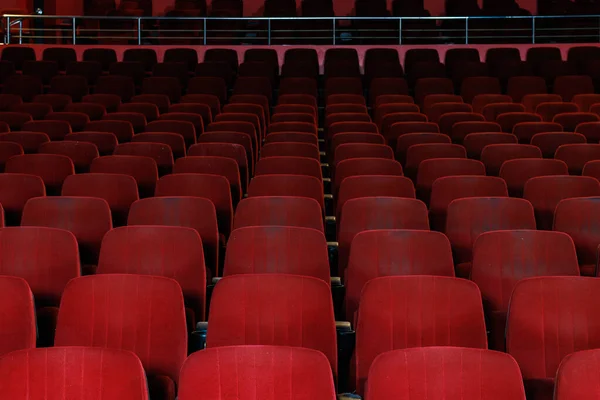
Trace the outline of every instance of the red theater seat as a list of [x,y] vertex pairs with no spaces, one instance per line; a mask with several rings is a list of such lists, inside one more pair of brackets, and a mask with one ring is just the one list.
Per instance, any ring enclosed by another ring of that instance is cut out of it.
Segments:
[[525,159],[516,159],[505,161],[502,165],[499,175],[506,182],[510,195],[516,197],[522,197],[524,188],[527,181],[531,178],[540,176],[563,175],[568,175],[568,168],[566,164],[559,160],[534,158],[536,159],[523,158]]
[[[316,400],[336,400],[335,387],[332,376],[330,363],[325,355],[319,351],[304,348],[277,346],[236,346],[211,348],[195,353],[185,361],[180,376],[178,398],[182,400],[193,400],[201,392],[208,398],[221,398],[222,393],[228,393],[232,390],[248,393],[255,393],[258,398],[264,398],[274,394],[289,393],[288,388],[280,383],[292,384],[293,389],[290,395],[310,398]],[[219,380],[211,379],[216,373],[220,376]],[[240,376],[254,378],[239,380]],[[272,378],[278,375],[278,379]]]
[[538,147],[530,145],[518,144],[493,144],[485,147],[481,153],[481,160],[486,166],[487,175],[497,176],[503,163],[506,161],[514,159],[531,158],[542,158],[542,152]]
[[573,240],[577,249],[579,263],[582,275],[589,276],[596,276],[597,251],[599,240],[596,234],[597,231],[596,226],[597,216],[600,211],[600,198],[592,197],[586,198],[572,198],[563,200],[558,203],[555,212],[553,230],[568,233]]
[[525,400],[524,389],[518,365],[512,357],[502,353],[480,349],[436,347],[391,351],[383,354],[374,361],[369,371],[365,390],[371,399],[376,400],[386,399],[393,393],[401,398],[408,398],[414,393],[427,393],[431,396],[448,400],[459,400],[466,396],[472,397],[482,396],[490,400],[500,400],[504,399]]
[[268,175],[275,175],[279,174],[288,175],[301,175],[312,176],[322,181],[322,172],[320,162],[311,158],[297,157],[269,157],[258,160],[256,167],[255,176]]
[[211,201],[205,198],[185,197],[160,197],[140,200],[132,204],[128,219],[128,226],[141,225],[153,225],[187,227],[195,229],[201,237],[204,251],[205,265],[212,272],[212,276],[218,276],[218,259],[219,239],[215,207]]
[[314,199],[299,197],[254,197],[241,200],[236,210],[234,222],[234,229],[237,229],[250,226],[284,226],[312,228],[323,232],[323,212],[318,202]]
[[536,222],[533,207],[527,200],[504,197],[474,197],[453,200],[448,207],[445,232],[452,245],[456,266],[457,276],[464,278],[469,278],[471,273],[472,248],[479,235],[489,231],[527,229],[536,230]]
[[15,173],[2,173],[0,176],[0,203],[4,209],[6,226],[17,226],[20,224],[22,212],[25,205],[28,200],[35,197],[44,197],[46,193],[44,183],[40,177],[34,175]]
[[280,196],[304,197],[316,200],[320,205],[323,210],[325,210],[322,181],[314,177],[303,175],[288,175],[279,174],[275,175],[266,175],[258,176],[251,180],[248,190],[248,197]]
[[572,400],[576,399],[585,400],[592,400],[594,395],[589,383],[594,381],[598,373],[598,350],[594,349],[595,350],[579,351],[571,354],[565,357],[559,366],[556,377],[555,398],[558,400]]
[[187,312],[194,316],[190,322],[200,321],[204,320],[205,308],[205,301],[206,273],[204,265],[204,257],[201,238],[195,230],[187,227],[147,226],[128,226],[114,229],[104,236],[98,265],[97,274],[130,274],[163,276],[176,280],[181,287],[186,301]]
[[[3,316],[3,322],[0,328],[0,335],[5,339],[0,342],[0,355],[4,356],[12,351],[35,348],[36,344],[36,332],[35,311],[33,295],[26,281],[21,278],[6,276],[0,276],[0,291],[3,300],[0,304],[0,309]],[[2,377],[9,377],[10,373],[4,373]]]
[[[66,398],[73,396],[80,397],[82,393],[92,393],[99,400],[148,400],[147,385],[143,367],[137,356],[129,351],[86,347],[58,347],[54,348],[34,349],[15,352],[0,360],[0,389],[6,396],[15,399],[22,395],[24,386],[29,388],[29,395],[35,397],[47,395],[46,387],[52,382],[64,383],[52,389],[54,394]],[[65,360],[69,363],[69,368],[65,368]],[[98,391],[99,386],[103,389]],[[40,382],[42,375],[44,379]]]
[[71,197],[41,197],[31,199],[25,204],[21,226],[37,226],[62,229],[70,231],[76,238],[79,245],[79,251],[82,264],[89,265],[96,265],[103,235],[112,229],[112,222],[109,204],[105,200],[98,198]]
[[164,176],[157,182],[155,194],[156,197],[190,196],[195,197],[200,197],[208,199],[214,204],[216,211],[219,227],[219,232],[227,237],[232,230],[233,214],[232,197],[229,182],[225,177],[221,176],[206,174],[185,173]]
[[[187,354],[187,344],[184,303],[180,286],[172,279],[154,276],[130,275],[122,275],[115,274],[83,277],[72,280],[65,289],[58,317],[55,346],[84,346],[103,347],[133,351],[140,359],[149,378],[149,391],[152,397],[169,400],[175,400],[175,386],[179,376],[179,372]],[[153,335],[139,335],[140,330],[146,330]],[[92,334],[101,330],[102,336]],[[94,312],[88,312],[93,306]]]
[[322,280],[329,285],[330,281],[330,272],[326,239],[322,232],[308,228],[272,226],[253,226],[234,230],[228,241],[225,261],[224,276],[244,274],[288,274],[314,277]]
[[6,162],[5,172],[12,173],[19,173],[39,176],[44,182],[47,192],[54,194],[60,193],[60,190],[66,178],[75,173],[73,163],[70,158],[62,155],[48,154],[27,154],[12,157]]
[[446,215],[447,209],[451,202],[456,199],[472,197],[507,197],[508,195],[506,184],[502,179],[496,177],[480,176],[449,176],[440,178],[433,182],[429,209],[430,213],[431,225],[434,230],[444,231],[446,224]]
[[[449,277],[427,276],[377,277],[366,284],[361,294],[356,331],[356,348],[353,362],[356,373],[354,384],[358,393],[363,393],[369,370],[378,355],[392,350],[416,347],[443,346],[468,347],[482,349],[488,348],[480,291],[474,283],[464,280]],[[382,306],[391,304],[395,307]]]
[[347,320],[355,320],[355,313],[358,309],[360,296],[365,284],[372,279],[384,276],[409,275],[418,275],[455,276],[450,243],[443,234],[436,232],[412,230],[383,230],[371,230],[358,233],[354,238],[351,245],[348,267],[346,271],[346,288],[345,307]]
[[506,318],[508,310],[510,297],[514,287],[521,279],[538,276],[579,275],[575,250],[573,242],[568,235],[556,232],[549,232],[530,230],[510,230],[483,233],[475,240],[473,248],[473,264],[471,278],[481,290],[489,323],[488,328],[491,332],[490,339],[490,347],[501,351],[505,351],[505,338]]
[[[522,373],[528,398],[537,399],[553,399],[554,379],[558,368],[564,357],[575,352],[599,347],[598,325],[594,323],[598,301],[596,295],[600,281],[592,278],[574,277],[539,277],[522,280],[516,284],[509,305],[507,329],[507,350],[518,362]],[[568,329],[557,329],[561,321],[571,321]],[[579,324],[573,321],[589,321],[589,323]],[[566,346],[559,346],[558,343],[570,343]]]
[[[274,345],[310,348],[322,352],[328,358],[333,375],[337,376],[337,350],[334,314],[329,285],[319,279],[292,275],[267,274],[265,275],[236,275],[223,278],[215,287],[211,301],[207,342],[207,349],[238,345]],[[236,306],[242,303],[246,305],[242,308]]]
[[59,141],[55,142],[48,142],[41,145],[38,151],[41,154],[54,154],[63,155],[69,157],[73,163],[76,171],[79,173],[83,173],[88,172],[92,162],[95,158],[99,157],[99,153],[95,144],[87,142],[67,141]]
[[338,274],[343,277],[348,262],[352,240],[360,232],[377,229],[408,229],[429,230],[429,223],[426,205],[419,200],[407,198],[389,197],[365,197],[350,200],[345,203],[341,213],[338,231],[339,248],[338,253]]
[[559,147],[556,151],[554,158],[563,161],[568,165],[570,174],[575,175],[579,175],[581,174],[586,163],[590,161],[600,160],[600,144],[567,144]]
[[542,176],[529,179],[525,184],[523,197],[531,202],[535,209],[538,229],[551,230],[556,207],[561,200],[570,198],[579,197],[600,196],[600,184],[596,179],[591,177],[569,176]]

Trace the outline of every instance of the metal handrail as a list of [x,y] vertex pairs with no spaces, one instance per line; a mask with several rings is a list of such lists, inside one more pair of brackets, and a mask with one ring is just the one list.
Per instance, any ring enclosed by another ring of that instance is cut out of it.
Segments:
[[[338,21],[397,21],[399,32],[397,44],[403,44],[403,22],[408,21],[464,21],[464,27],[455,31],[464,33],[464,43],[469,44],[471,39],[477,39],[470,34],[479,30],[470,27],[472,22],[480,20],[510,20],[531,21],[530,28],[526,28],[527,33],[522,38],[530,37],[531,44],[536,44],[536,31],[540,31],[544,28],[536,28],[536,20],[563,19],[598,19],[597,30],[600,37],[600,15],[576,15],[504,16],[455,16],[401,17],[397,16],[373,17],[340,16],[322,17],[206,17],[184,16],[180,17],[158,16],[84,16],[62,15],[39,15],[5,14],[6,24],[5,44],[11,43],[11,28],[15,25],[19,25],[19,43],[22,44],[23,36],[23,21],[36,19],[47,20],[60,20],[69,21],[72,43],[76,44],[78,39],[77,30],[77,21],[94,20],[131,21],[136,24],[129,40],[137,40],[137,44],[141,45],[143,41],[143,33],[154,32],[144,27],[144,21],[202,21],[203,44],[207,45],[207,24],[212,21],[250,21],[254,22],[263,21],[267,22],[266,36],[261,36],[260,39],[267,39],[267,44],[271,45],[272,32],[271,21],[331,21],[331,28],[332,34],[325,37],[331,40],[334,45],[338,44],[338,32],[342,29],[336,26]],[[449,29],[444,29],[449,32],[455,30]],[[538,39],[545,36],[537,35]],[[86,36],[80,36],[83,40]]]

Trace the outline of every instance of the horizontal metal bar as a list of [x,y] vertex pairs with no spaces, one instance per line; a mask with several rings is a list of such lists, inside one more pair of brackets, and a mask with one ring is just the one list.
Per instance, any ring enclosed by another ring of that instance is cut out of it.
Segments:
[[464,16],[412,17],[363,17],[345,16],[323,17],[216,17],[176,17],[154,16],[102,16],[40,15],[5,14],[2,17],[30,19],[70,19],[74,18],[82,20],[90,19],[94,20],[196,20],[200,21],[207,20],[236,20],[243,21],[280,20],[284,21],[295,20],[305,20],[309,21],[318,20],[332,21],[330,20],[342,21],[363,20],[380,21],[387,20],[396,21],[401,20],[405,21],[416,20],[456,20],[465,21],[466,19],[473,20],[499,20],[518,19],[522,20],[545,19],[567,19],[600,18],[600,15],[567,15],[515,16],[474,16],[470,17]]

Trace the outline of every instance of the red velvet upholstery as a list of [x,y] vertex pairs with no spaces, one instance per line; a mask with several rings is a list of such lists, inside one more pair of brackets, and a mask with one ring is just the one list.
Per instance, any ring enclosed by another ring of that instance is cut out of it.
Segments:
[[41,145],[50,141],[50,139],[48,135],[42,132],[18,131],[20,132],[9,132],[0,134],[0,142],[11,142],[18,143],[23,149],[26,154],[36,153]]
[[212,272],[213,276],[218,276],[218,260],[219,238],[216,212],[213,203],[208,199],[196,197],[163,197],[161,198],[151,198],[140,200],[132,204],[128,219],[128,225],[148,225],[179,226],[192,228],[196,230],[202,239],[206,267]]
[[[192,156],[178,159],[175,163],[173,170],[173,174],[190,173],[209,174],[222,176],[226,178],[230,184],[232,195],[232,201],[236,206],[242,196],[242,183],[240,177],[239,167],[235,159],[227,157],[205,156]],[[247,182],[244,180],[243,184],[245,189]]]
[[406,153],[405,174],[413,179],[417,177],[417,172],[421,162],[429,159],[452,158],[466,158],[466,151],[464,147],[460,145],[443,143],[427,143],[423,144],[416,144],[409,147]]
[[452,125],[451,135],[452,139],[456,142],[462,142],[467,135],[471,133],[476,133],[487,132],[489,133],[494,132],[498,133],[501,132],[501,126],[494,122],[468,121],[463,122],[458,122]]
[[87,142],[63,141],[58,142],[49,142],[41,145],[38,151],[42,154],[57,154],[69,157],[73,163],[75,168],[79,172],[87,172],[93,160],[99,156],[98,150],[95,144]]
[[218,282],[212,295],[207,342],[207,348],[237,345],[277,345],[310,348],[325,353],[335,376],[337,369],[337,352],[335,322],[329,285],[317,278],[288,275],[267,274],[269,275],[238,275],[226,277]]
[[598,373],[600,367],[598,364],[599,350],[595,349],[593,350],[587,350],[573,353],[565,357],[561,363],[557,372],[556,380],[555,395],[555,400],[592,400],[597,397],[598,390],[596,385]]
[[0,229],[0,274],[24,278],[28,283],[35,297],[37,307],[51,306],[58,307],[62,292],[69,280],[80,275],[79,253],[75,236],[66,230],[41,227],[15,227]]
[[326,239],[322,232],[314,229],[297,227],[267,226],[255,226],[236,229],[228,240],[224,271],[224,276],[243,274],[265,274],[280,273],[316,277],[330,284],[330,271]]
[[475,242],[473,248],[473,264],[471,278],[481,290],[484,301],[484,307],[488,316],[488,328],[491,332],[490,341],[490,347],[497,350],[505,350],[505,338],[506,316],[512,291],[517,282],[524,278],[536,276],[579,275],[574,244],[568,235],[556,232],[549,232],[529,230],[487,232],[480,235]]
[[[214,156],[231,158],[237,161],[240,171],[240,175],[242,180],[247,182],[249,173],[249,170],[252,171],[253,163],[251,163],[252,157],[248,158],[246,150],[242,145],[231,143],[199,143],[190,147],[187,154],[189,156]],[[250,151],[250,156],[252,156],[252,151]]]
[[448,207],[445,232],[452,245],[457,272],[457,276],[468,279],[470,276],[473,245],[480,234],[489,231],[523,229],[536,229],[536,222],[533,207],[527,200],[503,197],[472,197],[453,200]]
[[412,181],[406,177],[389,175],[356,175],[344,179],[341,184],[336,204],[336,216],[341,219],[341,212],[345,203],[352,199],[364,197],[392,197],[415,198],[415,190]]
[[164,276],[176,280],[181,287],[188,307],[192,309],[196,320],[204,320],[205,306],[206,271],[204,265],[204,257],[201,238],[195,230],[186,227],[148,226],[128,226],[114,229],[106,234],[102,242],[97,274],[125,273],[130,274]]
[[90,122],[88,115],[80,112],[54,112],[49,114],[45,118],[46,120],[50,120],[65,121],[69,123],[73,132],[83,131]]
[[35,197],[41,197],[45,196],[45,187],[41,178],[37,176],[24,174],[12,173],[2,173],[0,176],[0,202],[5,212],[5,216],[7,225],[19,225],[21,220],[21,216],[25,205],[28,200]]
[[109,204],[113,218],[114,223],[118,225],[125,225],[127,220],[127,215],[132,203],[139,199],[137,183],[133,177],[121,174],[90,173],[88,174],[80,174],[69,176],[65,181],[62,191],[62,196],[74,196],[103,198]]
[[428,202],[432,186],[436,179],[447,176],[470,175],[474,175],[485,176],[485,167],[483,163],[479,161],[462,158],[434,158],[425,160],[419,163],[417,178],[417,188],[420,197]]
[[487,349],[487,342],[483,310],[481,304],[481,295],[476,285],[470,281],[447,277],[427,276],[379,277],[368,282],[362,291],[358,313],[355,357],[356,379],[355,384],[358,393],[362,393],[370,366],[378,355],[392,350],[416,347],[441,346],[457,346]]
[[180,134],[184,139],[187,145],[190,145],[196,143],[196,130],[194,124],[191,122],[185,121],[165,120],[163,121],[155,121],[148,124],[145,129],[146,132],[170,132]]
[[545,158],[553,158],[558,148],[563,145],[572,144],[581,144],[586,143],[586,139],[584,135],[570,132],[547,132],[535,134],[531,140],[531,144],[539,148]]
[[580,124],[576,127],[575,132],[583,134],[587,139],[588,143],[594,143],[600,140],[600,122],[586,122]]
[[579,110],[578,106],[574,103],[558,102],[543,102],[536,106],[535,113],[539,114],[545,122],[553,122],[554,117],[559,114],[565,113],[569,113],[578,112]]
[[523,191],[526,182],[531,178],[540,176],[563,175],[568,175],[568,168],[566,164],[560,160],[540,159],[516,159],[503,162],[499,175],[507,184],[509,192],[512,196],[522,197]]
[[177,133],[167,132],[143,132],[145,133],[136,134],[131,141],[135,143],[142,142],[163,144],[169,146],[175,159],[186,156],[186,144],[183,136]]
[[126,156],[121,155],[117,156],[105,156],[94,159],[90,168],[90,172],[96,174],[119,174],[131,176],[135,179],[138,187],[140,197],[148,197],[154,194],[156,183],[158,180],[158,169],[155,161],[149,157],[137,156]]
[[5,165],[8,159],[14,156],[24,154],[23,147],[18,143],[6,141],[7,142],[0,142],[0,171],[4,172]]
[[259,160],[256,164],[255,176],[266,175],[284,174],[285,175],[303,175],[312,176],[322,181],[322,172],[320,162],[316,160],[302,157],[267,157]]
[[[318,137],[311,133],[297,132],[280,132],[278,133],[272,133],[266,136],[265,140],[265,144],[274,143],[291,143],[289,142],[298,143],[307,143],[311,144],[318,145]],[[380,136],[378,135],[371,135],[374,136]]]
[[351,244],[357,234],[364,231],[380,229],[406,229],[429,230],[429,224],[426,205],[419,200],[407,198],[389,197],[366,197],[349,200],[345,203],[338,229],[338,239],[339,243],[338,254],[338,273],[342,278],[348,262]]
[[591,123],[600,121],[600,117],[597,115],[600,110],[597,106],[593,106],[591,110],[589,110],[594,112],[574,112],[562,113],[555,116],[552,121],[555,123],[559,124],[563,127],[565,131],[575,131],[578,125],[592,122]]
[[438,230],[444,230],[446,225],[446,214],[449,204],[456,199],[471,197],[507,197],[508,195],[506,184],[502,179],[496,177],[478,176],[451,176],[439,178],[433,183],[429,208],[432,228]]
[[352,143],[339,145],[335,148],[334,163],[335,165],[347,159],[366,158],[380,158],[394,160],[394,152],[391,147],[382,144]]
[[102,120],[100,121],[93,121],[88,123],[85,128],[85,131],[96,132],[108,132],[112,133],[116,136],[119,143],[131,141],[134,134],[134,130],[133,126],[130,122],[126,121],[118,120]]
[[164,176],[157,182],[155,194],[156,197],[189,196],[208,198],[214,205],[216,210],[219,226],[219,232],[227,237],[232,230],[233,212],[231,192],[229,183],[225,177],[215,175],[186,173],[184,174],[176,174]]
[[119,155],[140,156],[149,157],[155,160],[160,171],[164,173],[171,172],[174,162],[172,149],[168,145],[159,143],[144,142],[140,143],[124,143],[117,145],[113,153],[115,155]]
[[89,142],[95,144],[99,151],[100,155],[107,155],[112,153],[117,145],[118,141],[116,135],[111,132],[95,132],[88,131],[84,132],[81,132],[69,134],[65,136],[64,141],[76,141]]
[[542,158],[542,152],[538,147],[530,145],[520,144],[493,144],[485,147],[481,153],[481,161],[485,164],[488,175],[498,176],[501,167],[504,162],[509,160],[523,158]]
[[21,173],[35,175],[39,176],[44,182],[48,191],[55,193],[60,190],[65,179],[75,173],[73,162],[67,157],[62,155],[48,154],[25,154],[10,158],[6,163],[5,172],[14,173]]
[[97,264],[98,257],[102,239],[106,232],[112,229],[112,222],[110,209],[108,204],[105,200],[97,198],[75,197],[40,197],[31,199],[27,202],[23,211],[21,226],[39,226],[63,229],[67,230],[74,234],[78,243],[82,264]]
[[564,199],[577,197],[600,196],[600,184],[595,178],[574,176],[543,176],[529,179],[525,185],[524,190],[524,198],[530,201],[535,208],[538,229],[552,230],[552,226],[555,209],[559,202]]
[[1,356],[16,350],[35,348],[36,344],[36,333],[35,312],[33,295],[26,281],[22,278],[6,276],[0,276],[0,291],[2,300],[0,303],[0,312],[3,321],[0,327],[0,356]]
[[[472,106],[469,104],[463,103],[461,98],[461,102],[440,102],[433,104],[429,106],[425,105],[425,112],[431,122],[439,123],[441,117],[446,114],[453,113],[472,113]],[[427,97],[424,102],[427,103]],[[427,96],[430,97],[431,95]]]
[[143,366],[136,355],[127,351],[86,347],[54,347],[56,348],[33,349],[14,352],[0,360],[0,392],[8,398],[15,400],[58,398],[76,398],[82,400],[148,400],[147,386]]
[[420,398],[424,396],[431,399],[458,400],[469,399],[503,400],[507,399],[518,400],[525,400],[525,394],[518,365],[512,357],[503,353],[479,349],[442,347],[427,347],[392,351],[379,356],[372,364],[365,390],[368,399],[373,400],[389,399],[391,395],[397,398]]
[[600,326],[596,322],[599,304],[597,294],[600,287],[600,281],[594,278],[574,277],[539,277],[522,280],[516,284],[509,305],[507,332],[507,350],[517,361],[521,369],[529,399],[553,399],[553,381],[560,363],[564,357],[577,351],[598,348],[600,347]]
[[273,398],[284,400],[300,399],[327,400],[336,400],[335,387],[327,358],[321,353],[311,349],[280,346],[233,346],[229,347],[211,348],[195,353],[187,359],[181,371],[178,398],[182,400],[196,400],[199,394],[206,400],[220,400],[232,394],[242,399],[248,396],[263,399]]
[[521,123],[537,123],[542,122],[541,116],[532,113],[520,112],[508,112],[500,114],[496,117],[496,122],[501,125],[502,131],[508,133],[512,133],[515,126]]
[[365,284],[372,279],[383,276],[408,275],[423,275],[454,276],[454,268],[450,243],[443,233],[402,229],[400,230],[378,230],[364,231],[357,234],[352,241],[348,265],[346,272],[346,295],[345,299],[346,319],[353,321],[358,306],[361,292]]
[[334,198],[337,198],[341,184],[345,178],[352,176],[363,175],[385,175],[402,176],[403,172],[401,164],[397,161],[378,158],[367,158],[365,159],[351,159],[340,162],[336,167],[333,190]]
[[534,135],[538,133],[553,132],[559,132],[563,131],[562,126],[558,124],[550,122],[522,122],[517,124],[513,128],[512,133],[517,136],[520,143],[528,144],[531,140]]
[[314,177],[303,175],[279,175],[264,175],[255,177],[250,183],[248,190],[248,197],[279,196],[304,197],[313,199],[318,202],[324,211],[324,206],[323,186],[322,181]]
[[237,207],[234,222],[234,229],[250,226],[293,226],[311,228],[323,232],[323,215],[322,210],[318,202],[313,199],[301,197],[282,197],[271,196],[267,197],[255,197],[242,200]]
[[563,161],[568,165],[570,174],[575,175],[581,175],[584,165],[589,161],[600,160],[600,144],[567,144],[559,147],[555,154],[555,158]]
[[576,198],[566,199],[559,202],[555,210],[554,225],[553,229],[556,231],[564,232],[571,236],[576,246],[581,274],[587,276],[596,276],[597,250],[600,239],[597,226],[600,209],[600,198],[596,197],[591,197],[587,198]]
[[320,155],[318,147],[313,144],[303,143],[270,143],[264,145],[261,152],[261,158],[274,157],[299,157],[312,158],[318,160],[320,159]]
[[[103,347],[133,351],[140,359],[149,377],[151,389],[156,384],[152,381],[166,382],[177,382],[181,367],[187,355],[187,340],[184,302],[180,286],[172,279],[154,276],[130,275],[100,275],[77,278],[71,281],[65,289],[59,312],[55,343],[56,346],[82,346]],[[166,400],[174,400],[174,396],[155,397]],[[165,385],[158,385],[162,394]]]

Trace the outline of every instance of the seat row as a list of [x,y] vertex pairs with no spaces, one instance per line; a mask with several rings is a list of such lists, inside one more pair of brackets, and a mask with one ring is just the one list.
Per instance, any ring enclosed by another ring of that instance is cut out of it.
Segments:
[[[73,356],[84,351],[81,347],[61,350],[59,346],[90,346],[109,349],[133,351],[143,366],[148,377],[148,387],[153,398],[174,399],[178,382],[181,397],[186,391],[181,379],[187,376],[186,366],[191,360],[213,357],[220,351],[233,351],[230,367],[222,370],[228,375],[234,372],[233,366],[245,359],[236,353],[245,351],[226,346],[267,345],[302,347],[315,350],[325,367],[317,369],[330,382],[326,393],[334,391],[333,379],[338,375],[335,324],[328,285],[316,279],[291,275],[241,275],[224,278],[215,285],[208,325],[207,349],[196,353],[186,362],[187,345],[184,304],[179,285],[172,279],[154,276],[114,274],[75,278],[68,283],[62,297],[57,320],[55,349],[38,350],[42,354],[74,352]],[[481,295],[475,283],[450,277],[422,276],[376,278],[367,283],[361,295],[357,324],[353,385],[358,393],[371,397],[379,379],[390,385],[398,385],[398,390],[408,390],[405,380],[391,379],[387,367],[406,365],[414,351],[422,362],[429,351],[439,361],[440,352],[465,354],[460,365],[475,363],[463,372],[481,370],[481,358],[494,356],[512,366],[513,374],[506,385],[509,376],[502,375],[503,385],[496,387],[488,396],[500,394],[498,398],[524,398],[517,363],[521,370],[528,395],[538,399],[552,399],[555,377],[562,360],[581,357],[577,352],[596,348],[597,333],[592,324],[575,326],[568,330],[558,329],[561,320],[568,316],[592,320],[597,301],[598,280],[590,278],[551,276],[525,279],[515,284],[509,305],[507,329],[507,351],[513,358],[488,351]],[[20,358],[9,351],[35,348],[35,323],[33,319],[33,298],[26,282],[20,278],[2,277],[3,308],[7,317],[2,329],[11,340],[3,342],[4,353],[0,365]],[[284,351],[289,361],[291,348],[279,348],[269,350],[271,361],[278,351]],[[484,385],[479,379],[457,380],[453,383],[480,382],[473,390],[481,391]],[[566,340],[575,345],[556,348],[554,344]],[[460,348],[481,349],[469,358],[469,351]],[[269,324],[261,323],[266,315],[270,316]],[[135,316],[127,325],[123,320]],[[453,346],[446,350],[434,346]],[[381,378],[378,369],[387,371]],[[381,306],[394,303],[397,307]],[[153,332],[152,336],[138,333]],[[239,301],[246,305],[238,308]]]

